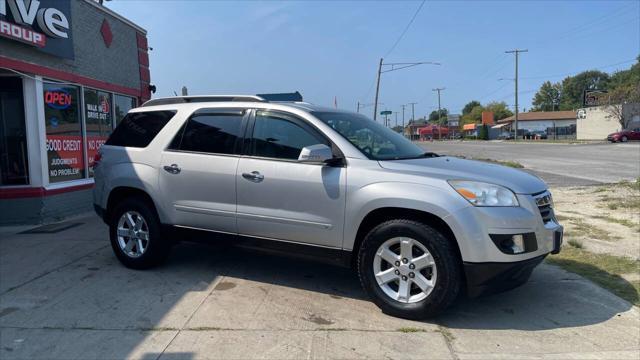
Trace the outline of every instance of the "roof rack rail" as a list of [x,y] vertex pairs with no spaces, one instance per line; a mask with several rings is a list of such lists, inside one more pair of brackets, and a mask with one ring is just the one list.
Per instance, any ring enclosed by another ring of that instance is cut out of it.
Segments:
[[187,103],[206,102],[303,102],[303,97],[298,91],[291,93],[276,93],[252,95],[210,95],[188,96],[182,96],[168,97],[149,100],[142,104],[141,107]]
[[202,96],[182,96],[161,98],[149,100],[140,106],[143,107],[186,103],[209,102],[266,102],[268,101],[259,96],[243,95],[206,95]]

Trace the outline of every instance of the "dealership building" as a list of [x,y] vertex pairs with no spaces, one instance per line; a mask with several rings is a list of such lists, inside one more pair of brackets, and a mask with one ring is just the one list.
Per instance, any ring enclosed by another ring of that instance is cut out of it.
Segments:
[[0,0],[0,225],[47,222],[92,209],[91,191],[93,186],[92,161],[98,149],[125,114],[132,108],[150,98],[150,77],[147,39],[145,30],[95,1],[89,0]]

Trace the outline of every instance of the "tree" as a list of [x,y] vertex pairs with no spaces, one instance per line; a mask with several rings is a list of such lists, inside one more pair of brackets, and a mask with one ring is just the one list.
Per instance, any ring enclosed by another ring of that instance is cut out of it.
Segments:
[[481,106],[481,104],[479,101],[473,100],[471,101],[465,105],[462,111],[462,115],[466,115],[470,113],[476,106]]
[[532,111],[553,111],[557,109],[560,104],[562,91],[562,83],[553,83],[553,84],[549,81],[545,81],[541,86],[537,93],[536,93],[532,102],[533,106]]
[[495,102],[495,101],[487,104],[484,108],[485,111],[490,111],[494,113],[494,120],[501,120],[508,117],[512,116],[513,112],[509,109],[507,104],[504,102]]
[[429,122],[443,124],[446,122],[448,111],[445,107],[440,110],[440,115],[437,110],[432,111],[429,116]]
[[[621,129],[627,129],[630,121],[631,121],[634,115],[640,115],[640,94],[640,83],[636,84],[632,84],[619,87],[609,92],[609,100],[607,105],[603,108],[609,118],[612,118],[618,121],[621,126]],[[626,105],[632,105],[627,107]]]
[[482,112],[486,109],[481,105],[477,105],[467,114],[462,116],[461,119],[461,123],[463,124],[476,123],[481,121],[482,117]]
[[560,110],[574,110],[583,106],[583,98],[585,90],[589,90],[598,89],[603,90],[608,88],[608,84],[610,79],[608,74],[597,70],[592,70],[588,71],[585,71],[574,76],[569,76],[562,81],[562,91],[560,97]]

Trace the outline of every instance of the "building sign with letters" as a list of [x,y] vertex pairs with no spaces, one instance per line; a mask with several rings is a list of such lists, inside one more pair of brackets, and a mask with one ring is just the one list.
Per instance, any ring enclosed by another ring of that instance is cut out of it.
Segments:
[[587,107],[591,107],[600,106],[608,104],[609,100],[608,92],[604,90],[599,90],[593,89],[595,90],[585,90],[583,98],[583,106]]
[[73,44],[71,26],[71,0],[0,0],[0,37],[2,37],[21,42],[34,47],[42,51],[56,56],[70,59],[74,58]]

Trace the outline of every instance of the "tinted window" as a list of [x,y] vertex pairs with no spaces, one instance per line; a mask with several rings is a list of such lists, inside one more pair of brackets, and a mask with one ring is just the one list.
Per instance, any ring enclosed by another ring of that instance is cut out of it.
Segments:
[[175,111],[150,111],[150,112],[128,113],[116,128],[106,143],[106,145],[133,147],[141,148],[146,147],[169,121],[175,115]]
[[253,155],[263,157],[297,160],[303,147],[318,144],[323,144],[330,146],[328,142],[320,136],[305,129],[291,121],[282,118],[277,116],[262,112],[258,112],[256,116],[252,143]]
[[186,151],[226,154],[235,154],[236,143],[240,136],[243,115],[241,111],[230,113],[209,113],[195,114],[189,119],[184,128],[181,139],[172,143],[172,148],[175,148]]

